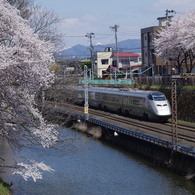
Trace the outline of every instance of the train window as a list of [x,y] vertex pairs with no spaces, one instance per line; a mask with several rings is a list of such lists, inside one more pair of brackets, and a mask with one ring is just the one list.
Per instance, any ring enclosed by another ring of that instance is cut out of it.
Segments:
[[153,98],[151,94],[149,94],[148,97],[149,100],[153,100]]
[[142,106],[143,105],[144,99],[142,98],[135,98],[137,99],[132,99],[132,104],[138,106]]
[[129,104],[133,104],[133,98],[131,97],[129,97]]
[[77,96],[78,98],[82,98],[83,97],[83,93],[78,93]]
[[102,100],[106,100],[104,101],[108,100],[108,98],[107,94],[102,94]]
[[128,104],[129,102],[128,101],[128,97],[126,96],[121,97],[123,98],[123,104]]
[[118,95],[114,95],[110,97],[110,100],[114,102],[119,102],[119,96]]
[[100,99],[100,93],[95,93],[95,99]]
[[102,98],[104,101],[108,101],[119,102],[119,96],[117,95],[104,94],[103,93]]
[[94,92],[90,92],[89,95],[90,100],[91,99],[95,99],[95,93]]
[[152,95],[152,96],[155,102],[156,101],[162,101],[166,100],[166,99],[165,95],[164,95],[160,93],[155,93],[153,94]]
[[137,99],[133,99],[133,105],[135,105],[139,106],[139,100]]

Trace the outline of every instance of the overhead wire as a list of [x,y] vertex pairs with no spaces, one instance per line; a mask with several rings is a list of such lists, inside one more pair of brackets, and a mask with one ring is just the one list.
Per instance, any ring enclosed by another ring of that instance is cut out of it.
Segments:
[[[124,36],[135,37],[137,38],[141,36],[141,29],[149,26],[154,25],[156,24],[156,20],[150,23],[143,26],[135,27],[119,26],[118,35],[120,37]],[[103,45],[108,45],[110,44],[115,45],[115,40],[113,31],[109,28],[108,28],[105,33],[93,33],[96,35],[93,38],[93,45],[95,46],[94,42],[96,42],[107,39],[111,37],[113,37],[106,42],[108,43],[103,43]],[[74,38],[86,38],[86,36],[84,35],[65,35],[65,37]],[[129,51],[134,50],[141,50],[141,48],[118,48],[121,50],[125,50]],[[76,56],[84,56],[88,53],[86,52]],[[101,45],[97,45],[100,47],[102,46]],[[101,47],[103,48],[105,47],[103,46]]]

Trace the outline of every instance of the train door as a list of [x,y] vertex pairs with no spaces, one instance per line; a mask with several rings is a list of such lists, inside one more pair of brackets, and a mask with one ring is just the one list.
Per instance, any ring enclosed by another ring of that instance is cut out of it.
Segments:
[[91,91],[89,91],[89,96],[88,100],[89,102],[89,106],[94,107],[95,105],[95,92]]
[[76,91],[75,90],[74,99],[75,99],[77,104],[84,105],[84,95],[83,91],[78,91],[80,90]]
[[108,97],[106,93],[101,93],[101,108],[105,110],[109,109],[108,108],[107,105],[107,101]]
[[122,96],[122,113],[123,113],[127,115],[131,114],[130,113],[130,111],[129,108],[130,110],[129,103],[129,97],[127,96]]
[[100,109],[101,109],[101,93],[97,92],[95,92],[95,97],[96,107]]

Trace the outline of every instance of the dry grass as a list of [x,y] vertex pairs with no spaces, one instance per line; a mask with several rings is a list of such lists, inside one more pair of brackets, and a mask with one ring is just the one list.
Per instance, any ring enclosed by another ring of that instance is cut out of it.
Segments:
[[79,122],[75,123],[72,127],[72,128],[77,130],[88,134],[93,136],[94,138],[99,139],[102,135],[102,131],[100,127],[87,127],[89,126],[85,123],[81,122]]
[[100,127],[93,127],[89,129],[88,133],[93,136],[93,137],[97,139],[101,138],[102,134],[102,131]]

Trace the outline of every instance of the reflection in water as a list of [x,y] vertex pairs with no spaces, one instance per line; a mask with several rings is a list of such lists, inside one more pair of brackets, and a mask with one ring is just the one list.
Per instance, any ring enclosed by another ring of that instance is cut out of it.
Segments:
[[[75,146],[78,150],[63,156],[53,155],[50,156],[40,151],[28,149],[23,149],[20,154],[40,162],[42,161],[56,170],[52,173],[43,173],[43,180],[39,180],[35,183],[31,179],[26,182],[19,176],[14,175],[10,176],[6,176],[7,181],[15,183],[13,184],[14,195],[79,195],[126,195],[130,194],[135,195],[154,195],[162,195],[166,194],[171,195],[188,195],[195,194],[195,186],[193,182],[186,181],[182,178],[162,169],[157,169],[155,166],[129,154],[92,139],[73,131],[67,129],[63,129],[67,134],[69,136],[80,138],[75,141]],[[6,151],[6,147],[2,146],[1,149]],[[7,155],[7,151],[3,152]]]

